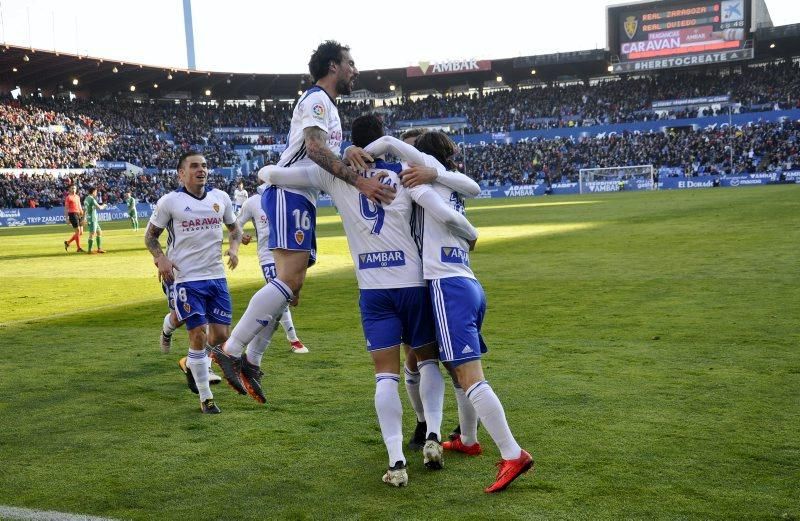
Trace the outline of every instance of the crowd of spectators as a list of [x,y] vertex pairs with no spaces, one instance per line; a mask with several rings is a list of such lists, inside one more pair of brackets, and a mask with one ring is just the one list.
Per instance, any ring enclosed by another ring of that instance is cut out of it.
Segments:
[[459,162],[463,170],[484,185],[531,184],[539,180],[551,182],[575,182],[578,178],[580,169],[641,165],[653,165],[657,170],[663,167],[679,168],[683,175],[692,176],[706,174],[741,174],[796,169],[800,168],[800,122],[785,122],[778,124],[767,123],[746,125],[740,128],[716,127],[698,131],[655,132],[647,133],[628,132],[600,137],[587,137],[575,140],[568,138],[543,140],[535,139],[513,144],[492,144],[465,148]]
[[[234,151],[236,144],[270,145],[282,142],[290,124],[292,105],[278,101],[254,105],[224,105],[169,101],[141,102],[115,99],[89,100],[29,96],[16,99],[0,98],[0,168],[46,169],[93,168],[97,161],[125,161],[144,168],[160,171],[173,169],[180,153],[191,148],[203,152],[213,167],[253,166],[253,154]],[[642,77],[565,85],[552,85],[474,95],[431,97],[375,108],[371,101],[340,102],[338,106],[345,130],[356,116],[377,110],[390,128],[400,121],[464,116],[468,122],[464,133],[494,132],[567,126],[580,126],[708,115],[693,107],[666,114],[652,110],[652,101],[728,94],[740,111],[800,107],[800,66],[792,60],[777,64],[714,70],[655,73]],[[466,172],[487,184],[528,183],[538,180],[575,179],[580,168],[641,164],[680,167],[691,174],[737,172],[797,167],[797,124],[744,126],[733,133],[719,127],[698,132],[648,133],[625,133],[597,138],[533,140],[512,145],[487,145],[466,148],[463,159]],[[98,190],[114,200],[131,188],[140,200],[152,202],[175,185],[171,175],[155,174],[133,179],[99,169],[85,178],[50,178],[39,174],[11,179],[8,175],[0,179],[0,201],[4,207],[49,206],[60,204],[68,182],[101,183]],[[260,128],[256,135],[214,132],[219,127]]]
[[[485,186],[509,184],[531,184],[542,181],[548,183],[577,181],[580,168],[595,168],[652,164],[657,171],[662,168],[677,169],[686,176],[783,171],[800,168],[800,122],[787,122],[778,124],[768,123],[746,125],[740,128],[711,128],[700,131],[636,133],[626,133],[575,140],[567,138],[544,140],[535,139],[511,144],[494,144],[464,148],[457,160],[462,170]],[[77,183],[82,194],[89,185],[97,186],[100,199],[111,204],[120,204],[128,190],[141,202],[155,203],[160,196],[178,187],[175,173],[142,174],[133,176],[111,171],[97,169],[83,174],[58,177],[47,174],[0,174],[0,207],[47,207],[61,205],[71,183]],[[257,180],[253,174],[239,179],[230,179],[217,175],[210,175],[209,184],[230,194],[240,179],[251,194],[256,192]],[[733,148],[733,167],[731,171],[731,144]]]
[[[48,173],[23,173],[18,176],[8,173],[0,175],[0,208],[49,208],[62,205],[71,185],[76,184],[81,198],[88,192],[89,187],[97,187],[99,200],[104,204],[119,205],[124,203],[126,193],[130,191],[139,202],[153,204],[163,195],[180,187],[175,172],[132,175],[104,169],[94,169],[79,173],[71,173],[59,176]],[[244,182],[247,190],[255,193],[257,178],[253,175],[235,180],[219,175],[210,174],[208,180],[208,184],[232,194],[239,181]]]
[[662,118],[679,119],[713,114],[712,109],[680,108],[670,111],[654,111],[651,106],[654,101],[689,99],[704,96],[728,95],[739,111],[756,111],[765,109],[800,107],[800,65],[792,61],[758,67],[742,67],[742,71],[723,74],[717,70],[677,73],[673,71],[652,74],[639,78],[624,78],[602,81],[595,84],[551,85],[497,92],[482,96],[476,94],[439,97],[433,96],[414,101],[406,100],[392,106],[385,116],[390,126],[402,121],[458,117],[467,118],[465,133],[499,132],[649,121]]

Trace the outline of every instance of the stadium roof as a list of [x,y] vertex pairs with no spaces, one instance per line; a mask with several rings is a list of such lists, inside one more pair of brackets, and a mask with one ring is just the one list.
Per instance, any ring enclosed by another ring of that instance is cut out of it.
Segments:
[[[151,98],[183,97],[196,99],[205,97],[208,90],[213,99],[295,98],[298,91],[309,87],[310,77],[300,74],[262,74],[201,71],[145,65],[66,53],[6,45],[0,48],[0,86],[4,91],[17,86],[29,89],[37,88],[48,94],[69,91],[94,97],[131,95],[131,85],[138,96],[145,95]],[[608,75],[609,53],[604,50],[588,50],[553,54],[492,60],[486,70],[438,75],[431,74],[409,77],[406,68],[361,71],[357,88],[377,93],[388,93],[392,84],[407,93],[434,89],[441,92],[457,86],[482,87],[496,85],[498,76],[502,77],[502,84],[512,85],[533,80],[545,82],[574,78],[583,79]],[[755,56],[759,60],[800,55],[800,23],[758,30],[755,35]]]

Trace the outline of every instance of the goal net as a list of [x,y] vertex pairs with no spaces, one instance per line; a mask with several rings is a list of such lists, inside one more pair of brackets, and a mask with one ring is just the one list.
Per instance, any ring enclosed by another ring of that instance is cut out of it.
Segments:
[[588,168],[579,170],[579,183],[580,193],[595,192],[609,192],[629,190],[652,190],[656,188],[654,181],[654,170],[653,165],[637,165],[603,168]]

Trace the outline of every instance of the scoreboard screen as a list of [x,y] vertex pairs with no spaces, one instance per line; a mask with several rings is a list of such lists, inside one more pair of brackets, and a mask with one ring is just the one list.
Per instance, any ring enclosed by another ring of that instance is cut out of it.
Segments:
[[695,0],[691,1],[665,1],[615,7],[610,7],[608,25],[610,51],[618,58],[613,65],[615,72],[632,72],[674,67],[719,63],[752,58],[752,49],[746,46],[750,19],[749,0]]

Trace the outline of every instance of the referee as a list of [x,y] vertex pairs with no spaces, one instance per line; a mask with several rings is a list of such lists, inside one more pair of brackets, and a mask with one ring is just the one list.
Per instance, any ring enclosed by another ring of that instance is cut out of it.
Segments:
[[69,245],[75,240],[77,247],[77,252],[83,252],[81,245],[80,238],[83,232],[82,223],[83,211],[80,200],[77,194],[77,187],[74,183],[69,187],[69,192],[65,199],[64,205],[65,217],[66,222],[73,227],[74,232],[70,239],[64,242],[65,251],[69,251]]

